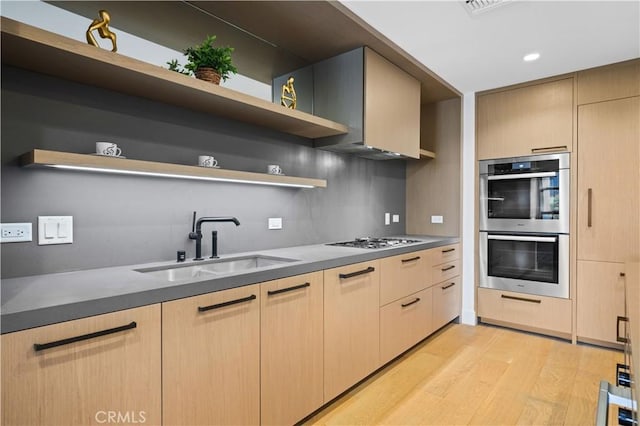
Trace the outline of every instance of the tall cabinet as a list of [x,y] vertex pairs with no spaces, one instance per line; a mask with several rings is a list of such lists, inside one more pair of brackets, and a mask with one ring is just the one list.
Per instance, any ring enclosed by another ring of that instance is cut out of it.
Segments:
[[619,317],[624,317],[624,262],[640,255],[640,163],[640,59],[603,68],[578,73],[578,147],[577,268],[577,338],[583,340],[593,340],[606,343],[618,343],[618,332],[622,333]]

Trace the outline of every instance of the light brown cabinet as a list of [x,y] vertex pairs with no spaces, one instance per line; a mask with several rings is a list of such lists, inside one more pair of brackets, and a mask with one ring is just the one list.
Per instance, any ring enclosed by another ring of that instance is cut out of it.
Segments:
[[432,320],[432,289],[428,288],[390,303],[380,308],[380,363],[385,364],[426,337],[433,331]]
[[424,250],[401,255],[387,257],[380,260],[380,305],[382,306],[406,296],[417,292],[428,287],[431,283],[430,278],[430,250]]
[[255,425],[260,423],[260,288],[258,284],[162,303],[162,317],[163,425]]
[[509,325],[517,324],[519,328],[527,329],[535,331],[550,332],[566,337],[571,336],[572,328],[571,300],[510,292],[484,288],[478,288],[478,314],[484,322]]
[[149,306],[127,310],[6,334],[1,336],[2,392],[2,425],[83,425],[111,423],[132,423],[161,424],[162,416],[161,398],[160,305]]
[[618,316],[625,316],[624,264],[620,263],[604,262],[577,261],[577,277],[579,284],[577,291],[577,334],[579,338],[593,339],[604,342],[613,343],[618,343],[617,338]]
[[450,279],[437,284],[432,287],[433,300],[432,317],[432,325],[434,330],[442,327],[460,315],[461,309],[461,305],[462,289],[460,275]]
[[577,73],[577,101],[578,105],[636,96],[640,96],[640,59],[636,59],[601,67],[585,70]]
[[480,160],[538,154],[561,151],[571,151],[573,140],[573,77],[535,84],[527,86],[480,94],[476,98],[477,159]]
[[261,425],[281,425],[294,424],[318,408],[323,404],[323,276],[322,271],[263,283],[260,285],[261,297]]
[[420,158],[420,82],[369,48],[361,47],[319,62],[313,65],[313,108],[315,114],[345,123],[349,126],[349,134],[317,138],[313,141],[316,147],[341,152],[351,152],[366,156],[372,156],[377,151],[363,149],[363,145],[380,150],[401,154],[413,158]]
[[379,365],[379,276],[380,264],[377,260],[326,270],[324,272],[324,401],[328,402],[375,370]]
[[628,259],[637,258],[640,254],[640,201],[638,196],[640,189],[640,96],[618,100],[602,102],[580,106],[578,110],[578,237],[577,259],[582,260],[593,260],[609,262],[623,262]]

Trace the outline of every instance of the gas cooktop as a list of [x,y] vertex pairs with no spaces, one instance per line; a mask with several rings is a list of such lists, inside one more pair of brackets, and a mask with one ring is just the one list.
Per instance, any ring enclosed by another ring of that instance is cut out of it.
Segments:
[[338,246],[358,248],[376,249],[381,248],[386,248],[404,244],[415,243],[420,242],[420,240],[403,239],[395,238],[381,238],[366,237],[362,238],[357,238],[351,241],[339,242],[326,244],[332,246]]

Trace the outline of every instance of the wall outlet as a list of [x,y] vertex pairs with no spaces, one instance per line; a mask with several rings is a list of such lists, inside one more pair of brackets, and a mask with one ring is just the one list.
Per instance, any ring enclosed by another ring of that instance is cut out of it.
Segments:
[[268,228],[269,230],[273,230],[282,229],[282,218],[268,218]]
[[442,224],[443,222],[443,216],[441,215],[432,215],[431,218],[431,223],[434,224]]
[[32,223],[2,223],[1,226],[1,236],[0,241],[1,243],[18,242],[27,242],[32,241]]
[[390,213],[385,213],[385,225],[390,225]]
[[399,215],[398,214],[394,214],[392,217],[392,222],[395,223],[399,223],[400,221]]

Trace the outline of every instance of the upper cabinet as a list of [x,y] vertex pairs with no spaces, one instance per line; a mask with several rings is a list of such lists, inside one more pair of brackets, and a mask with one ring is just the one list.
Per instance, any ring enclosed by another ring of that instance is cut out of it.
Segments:
[[342,122],[349,126],[349,134],[315,139],[315,147],[340,152],[354,153],[366,157],[377,159],[405,157],[420,158],[420,82],[369,48],[359,48],[317,63],[313,67],[314,91],[314,114]]
[[640,95],[640,59],[636,59],[607,66],[585,70],[577,73],[577,101],[579,105],[616,99]]
[[573,77],[478,95],[476,100],[477,136],[477,160],[511,157],[560,151],[571,151],[573,139]]

